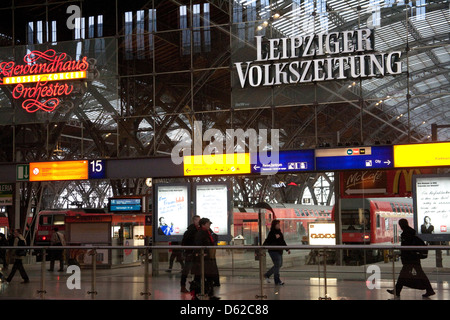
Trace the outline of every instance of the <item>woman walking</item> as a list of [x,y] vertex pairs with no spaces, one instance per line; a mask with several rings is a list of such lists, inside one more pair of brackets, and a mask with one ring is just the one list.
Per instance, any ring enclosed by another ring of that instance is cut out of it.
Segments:
[[[283,249],[277,250],[268,250],[268,251],[274,265],[264,275],[268,283],[270,283],[269,277],[273,274],[274,276],[274,280],[276,285],[284,285],[284,283],[280,278],[280,268],[282,267],[283,259]],[[265,246],[287,246],[286,242],[285,242],[283,234],[280,227],[280,220],[273,220],[272,222],[270,231],[266,239],[263,244]],[[291,250],[286,250],[289,255]]]

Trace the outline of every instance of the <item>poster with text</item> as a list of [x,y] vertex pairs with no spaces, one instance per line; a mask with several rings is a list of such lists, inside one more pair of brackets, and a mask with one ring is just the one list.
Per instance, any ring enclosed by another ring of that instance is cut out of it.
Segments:
[[188,185],[157,185],[155,192],[156,213],[155,220],[155,235],[157,241],[180,241],[185,231],[187,230],[189,217],[189,190]]
[[195,188],[195,202],[196,214],[203,218],[208,218],[212,221],[211,227],[212,231],[219,236],[219,240],[224,240],[229,234],[229,186],[226,184],[197,184]]
[[414,189],[413,194],[414,198],[415,228],[418,234],[423,240],[434,241],[443,241],[450,240],[450,175],[418,175],[413,177],[413,185]]

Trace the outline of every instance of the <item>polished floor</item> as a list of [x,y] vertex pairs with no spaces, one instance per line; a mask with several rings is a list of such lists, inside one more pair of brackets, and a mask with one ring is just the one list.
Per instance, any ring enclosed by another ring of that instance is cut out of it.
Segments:
[[[191,300],[191,295],[180,292],[180,270],[174,269],[172,273],[166,273],[162,267],[159,276],[149,276],[148,283],[149,295],[142,294],[144,290],[144,266],[140,265],[108,269],[96,269],[95,287],[93,287],[92,270],[81,270],[80,289],[69,289],[67,284],[70,279],[71,273],[45,270],[44,294],[38,292],[41,288],[41,264],[24,265],[30,278],[30,282],[26,284],[21,283],[22,279],[18,273],[9,284],[4,282],[0,283],[0,299],[87,299],[110,300]],[[380,263],[380,269],[381,273],[380,288],[369,289],[366,283],[367,279],[370,275],[363,266],[353,267],[347,267],[327,266],[327,285],[325,289],[322,266],[284,267],[281,274],[286,285],[280,286],[270,283],[263,283],[262,288],[262,294],[265,300],[316,300],[327,297],[333,300],[388,300],[394,298],[385,289],[391,289],[393,285],[391,264]],[[215,289],[215,293],[223,300],[256,300],[261,293],[261,288],[258,269],[228,270],[221,271],[221,286]],[[450,270],[447,268],[439,269],[423,265],[436,293],[430,300],[450,300]],[[401,294],[401,300],[422,300],[423,291],[404,288]],[[396,271],[398,276],[399,266],[396,262]],[[6,276],[9,271],[2,271]],[[87,293],[95,290],[96,294]]]

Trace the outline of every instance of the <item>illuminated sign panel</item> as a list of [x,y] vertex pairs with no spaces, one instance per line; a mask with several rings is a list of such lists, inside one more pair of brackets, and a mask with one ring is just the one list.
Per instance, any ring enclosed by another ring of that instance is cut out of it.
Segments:
[[308,223],[309,245],[336,245],[336,230],[334,222],[315,222],[313,223]]
[[427,175],[413,175],[413,195],[415,228],[418,234],[423,240],[430,241],[445,241],[450,240],[450,174],[431,174]]
[[419,144],[399,145],[394,145],[394,167],[398,168],[440,166],[450,166],[450,142],[446,142],[442,143]]
[[143,203],[143,198],[110,198],[109,201],[109,211],[114,212],[142,212],[143,206],[142,201]]
[[230,210],[231,212],[230,201],[231,196],[230,193],[231,186],[226,183],[204,183],[195,185],[195,213],[201,217],[206,217],[210,219],[212,223],[211,226],[212,231],[219,236],[219,240],[230,240]]
[[184,233],[187,229],[189,221],[190,205],[190,189],[188,184],[183,184],[156,184],[154,188],[154,223],[155,241],[180,241],[182,238]]
[[343,148],[321,149],[315,149],[316,165],[316,170],[326,170],[369,169],[385,169],[393,167],[393,155],[392,146],[374,146],[370,147],[357,147]]
[[30,163],[30,177],[29,181],[50,181],[73,180],[84,180],[88,179],[88,160],[78,160],[76,161],[66,161],[44,162],[35,162]]
[[274,163],[265,163],[261,162],[259,158],[257,153],[251,153],[251,169],[252,173],[275,173],[307,171],[313,171],[315,166],[314,165],[314,149],[308,150],[285,150],[279,151],[278,156],[278,161]]
[[71,94],[74,88],[73,84],[67,83],[62,83],[59,81],[66,81],[83,79],[87,78],[87,72],[89,65],[85,56],[79,60],[68,60],[67,53],[56,53],[54,49],[49,49],[43,52],[35,50],[24,56],[23,60],[25,64],[17,64],[13,61],[5,62],[0,63],[0,83],[4,85],[14,85],[12,92],[12,98],[22,100],[22,108],[28,112],[33,113],[39,110],[51,112],[60,104],[60,98]]
[[184,173],[185,176],[216,175],[227,175],[246,174],[251,173],[250,162],[250,153],[238,153],[234,154],[201,155],[189,156],[183,157]]

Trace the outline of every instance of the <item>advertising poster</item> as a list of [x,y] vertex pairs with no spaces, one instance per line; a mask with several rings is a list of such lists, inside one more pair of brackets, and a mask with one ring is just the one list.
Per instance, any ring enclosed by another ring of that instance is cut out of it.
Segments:
[[450,240],[450,175],[417,175],[413,177],[413,188],[414,212],[415,228],[418,234],[423,240],[430,241],[445,241]]
[[157,241],[180,241],[185,231],[187,230],[189,217],[189,186],[184,184],[177,185],[171,184],[169,185],[156,185],[155,200],[156,207],[155,224],[155,236]]
[[314,222],[308,224],[309,242],[310,245],[320,245],[324,246],[329,245],[336,245],[336,238],[335,223],[325,222],[317,222],[319,223]]
[[212,231],[219,236],[219,239],[224,240],[229,234],[229,184],[197,184],[195,187],[195,202],[196,214],[203,218],[208,218],[212,221],[211,227]]

